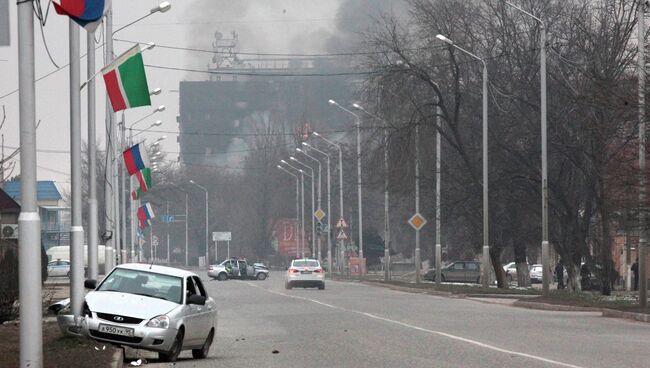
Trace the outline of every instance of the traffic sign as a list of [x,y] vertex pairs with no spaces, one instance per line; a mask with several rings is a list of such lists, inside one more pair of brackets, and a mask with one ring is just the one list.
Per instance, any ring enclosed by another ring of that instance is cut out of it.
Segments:
[[338,231],[337,240],[347,240],[348,238],[348,237],[344,230],[342,229]]
[[348,225],[344,219],[344,218],[341,217],[337,222],[336,227],[339,228],[347,228],[348,226]]
[[213,232],[212,235],[212,240],[215,241],[231,241],[232,239],[231,232]]
[[418,213],[416,213],[408,220],[409,224],[417,231],[419,231],[427,222],[427,221],[423,216]]
[[323,210],[319,208],[318,210],[314,212],[314,216],[320,221],[326,216],[326,214]]
[[175,216],[173,215],[161,215],[161,221],[164,223],[170,223],[175,222]]

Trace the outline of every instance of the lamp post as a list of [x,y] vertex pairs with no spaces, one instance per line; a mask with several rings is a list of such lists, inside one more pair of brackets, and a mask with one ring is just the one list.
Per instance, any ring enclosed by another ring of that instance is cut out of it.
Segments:
[[302,253],[302,257],[305,258],[304,246],[305,248],[305,233],[304,228],[305,224],[304,207],[305,207],[304,200],[304,175],[308,175],[302,170],[290,164],[286,160],[281,160],[281,163],[289,167],[299,173],[300,173],[301,189],[301,244],[301,248],[300,252]]
[[645,10],[646,6],[644,1],[638,1],[637,29],[638,35],[637,41],[638,49],[638,97],[639,105],[638,109],[639,123],[639,169],[640,173],[639,178],[639,236],[637,256],[638,256],[639,285],[639,302],[642,309],[647,308],[647,269],[646,208],[646,153],[646,143],[647,139],[646,135],[645,98],[645,80],[647,76],[645,61]]
[[389,205],[389,158],[388,135],[388,122],[376,115],[369,112],[359,104],[355,103],[353,107],[382,122],[384,126],[384,169],[385,173],[384,182],[384,239],[385,244],[384,251],[384,261],[385,265],[384,276],[384,280],[387,281],[390,279],[390,228]]
[[436,38],[481,62],[483,66],[483,88],[482,105],[483,125],[482,129],[483,167],[483,257],[482,284],[485,289],[489,284],[489,267],[490,263],[489,252],[489,236],[488,229],[489,220],[488,193],[488,114],[488,87],[487,89],[488,76],[487,65],[484,59],[479,57],[455,44],[453,41],[442,35],[438,34]]
[[[322,209],[321,204],[321,175],[322,169],[321,162],[317,159],[309,154],[305,151],[299,148],[296,148],[296,151],[301,153],[318,164],[318,187],[317,191],[318,193],[317,204],[318,210]],[[317,239],[317,259],[322,263],[321,250],[321,240],[320,234]],[[312,216],[316,216],[313,213]]]
[[294,234],[296,242],[296,255],[298,258],[299,246],[298,241],[299,223],[299,219],[300,215],[299,208],[299,176],[289,171],[280,165],[277,165],[277,168],[292,176],[296,179],[296,218],[295,229]]
[[[328,103],[354,116],[356,120],[356,131],[357,135],[356,139],[357,147],[357,176],[358,198],[358,222],[359,252],[359,258],[363,260],[363,222],[362,199],[362,187],[361,164],[361,148],[360,125],[360,116],[342,106],[335,101],[330,99]],[[364,271],[362,267],[360,274],[362,275]]]
[[193,180],[188,181],[201,189],[205,192],[205,240],[206,238],[205,256],[206,268],[209,267],[209,235],[208,237],[209,229],[209,214],[208,210],[209,206],[209,194],[208,189],[198,184]]
[[[340,205],[339,209],[340,217],[341,222],[344,218],[344,207],[343,184],[343,174],[342,153],[342,149],[340,145],[329,140],[321,135],[317,132],[312,132],[312,135],[319,138],[332,147],[337,148],[339,159],[339,195]],[[338,269],[339,273],[342,273],[343,269],[344,255],[344,242],[341,238],[339,241],[339,256]]]
[[549,296],[550,274],[546,271],[550,269],[548,215],[548,197],[547,144],[547,106],[546,67],[546,29],[544,21],[511,2],[505,1],[505,4],[515,9],[521,13],[536,21],[540,27],[540,69],[541,109],[540,113],[541,117],[541,139],[542,183],[542,246],[543,284],[543,296]]
[[306,142],[302,142],[302,145],[309,148],[314,151],[322,155],[326,156],[327,160],[327,217],[328,229],[327,233],[328,251],[327,255],[328,259],[328,272],[332,272],[332,253],[331,232],[332,228],[331,217],[331,195],[330,156],[329,154],[314,147]]
[[[311,217],[312,233],[312,239],[311,243],[312,257],[316,253],[315,242],[316,235],[315,226],[314,216],[313,214],[315,211],[315,178],[314,170],[308,165],[298,160],[294,156],[289,156],[290,160],[310,170],[312,175],[306,175],[311,178],[311,198],[312,196],[311,205],[311,214],[310,219]],[[303,257],[305,257],[304,252],[303,248]]]

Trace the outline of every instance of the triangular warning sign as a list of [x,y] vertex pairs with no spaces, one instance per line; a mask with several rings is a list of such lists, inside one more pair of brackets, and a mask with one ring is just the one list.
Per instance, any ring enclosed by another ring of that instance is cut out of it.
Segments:
[[342,229],[338,231],[337,240],[347,240],[348,238],[348,237],[344,230]]
[[339,218],[339,219],[336,226],[338,228],[346,228],[349,226],[343,218]]

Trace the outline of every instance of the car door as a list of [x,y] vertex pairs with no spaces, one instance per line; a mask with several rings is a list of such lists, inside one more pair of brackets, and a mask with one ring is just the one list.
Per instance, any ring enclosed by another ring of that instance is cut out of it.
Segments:
[[215,307],[213,304],[208,302],[208,296],[206,291],[201,281],[197,276],[193,276],[192,278],[195,284],[197,294],[202,296],[206,298],[206,304],[202,306],[197,306],[198,320],[200,324],[198,333],[200,341],[204,341],[208,334],[214,323],[213,314]]
[[199,338],[199,332],[201,328],[200,313],[202,312],[197,305],[189,304],[188,300],[190,296],[197,294],[196,286],[192,278],[188,276],[185,280],[186,286],[185,308],[187,309],[187,313],[185,317],[185,327],[184,346],[194,346]]
[[479,268],[478,263],[474,262],[466,262],[465,266],[465,281],[468,282],[477,282],[480,276]]
[[465,281],[464,278],[465,265],[464,262],[455,262],[450,269],[448,273],[449,277],[445,278],[450,281],[460,282]]

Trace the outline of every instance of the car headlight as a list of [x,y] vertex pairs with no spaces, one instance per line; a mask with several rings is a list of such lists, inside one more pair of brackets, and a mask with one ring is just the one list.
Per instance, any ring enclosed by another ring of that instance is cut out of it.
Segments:
[[149,327],[160,328],[165,329],[169,328],[170,322],[170,318],[166,315],[161,315],[151,319],[147,324],[146,326]]

